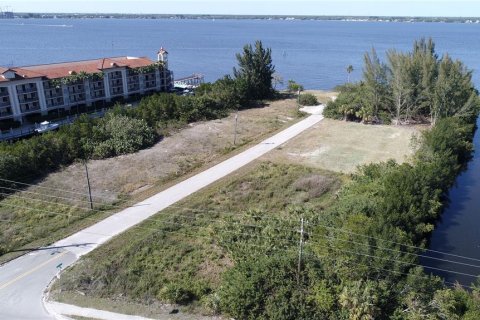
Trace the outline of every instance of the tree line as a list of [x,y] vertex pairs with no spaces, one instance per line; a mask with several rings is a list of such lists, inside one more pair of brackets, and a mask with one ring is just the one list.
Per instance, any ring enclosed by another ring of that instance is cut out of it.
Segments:
[[480,106],[478,92],[475,88],[472,81],[472,72],[461,61],[452,59],[447,53],[440,58],[435,50],[435,45],[432,39],[422,39],[414,42],[412,52],[400,52],[392,49],[387,52],[387,62],[382,62],[374,49],[364,55],[363,79],[356,83],[348,83],[339,87],[340,92],[337,99],[329,104],[324,112],[327,117],[370,123],[389,123],[402,124],[423,122],[428,122],[434,125],[439,119],[452,116],[466,118],[473,118]]
[[300,208],[290,216],[299,222],[301,215],[307,220],[304,252],[301,262],[301,270],[298,274],[298,232],[291,232],[292,228],[300,229],[300,224],[292,225],[292,221],[262,219],[262,212],[255,212],[253,216],[244,218],[242,232],[233,233],[229,228],[216,230],[217,241],[228,253],[235,263],[233,267],[226,271],[218,291],[209,298],[215,299],[218,312],[225,313],[237,319],[348,319],[352,320],[373,319],[413,320],[420,319],[480,319],[480,279],[472,278],[471,290],[461,286],[449,287],[438,277],[430,275],[431,269],[421,267],[419,258],[438,219],[447,200],[448,192],[458,174],[469,160],[473,148],[472,139],[475,128],[473,123],[455,117],[441,118],[432,129],[423,133],[419,142],[420,146],[411,163],[398,164],[393,161],[362,166],[353,176],[352,180],[341,189],[333,206],[321,211],[314,209]]
[[[218,242],[229,254],[236,264],[223,275],[223,281],[216,295],[218,310],[238,319],[386,319],[405,320],[428,319],[480,319],[480,278],[472,278],[469,290],[457,284],[453,287],[447,286],[441,278],[430,274],[432,270],[420,265],[419,257],[428,245],[428,239],[448,200],[448,192],[471,157],[476,123],[479,111],[477,93],[471,82],[471,74],[461,62],[452,60],[446,54],[441,60],[435,55],[433,42],[422,40],[415,43],[413,53],[405,54],[390,51],[388,55],[391,65],[382,64],[375,53],[365,55],[365,78],[359,83],[343,86],[337,100],[329,104],[326,113],[331,117],[365,121],[396,120],[400,123],[411,121],[431,121],[434,127],[423,132],[416,142],[417,150],[409,163],[397,164],[394,160],[360,167],[338,194],[333,206],[321,210],[298,208],[291,218],[305,217],[307,221],[304,253],[298,274],[298,233],[292,235],[292,221],[277,222],[263,221],[258,211],[242,231],[247,237],[232,235],[229,229],[216,231]],[[266,234],[278,240],[267,239]]]

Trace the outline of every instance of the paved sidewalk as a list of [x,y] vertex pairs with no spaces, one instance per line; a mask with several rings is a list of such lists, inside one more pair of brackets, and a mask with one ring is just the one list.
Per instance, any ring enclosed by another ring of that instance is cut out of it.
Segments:
[[62,270],[77,261],[79,257],[89,252],[119,234],[151,217],[164,209],[228,175],[288,141],[319,122],[323,119],[322,115],[314,114],[239,154],[159,193],[135,205],[119,212],[46,248],[36,251],[12,261],[0,267],[0,319],[52,319],[42,302],[43,293],[53,278]]
[[214,320],[221,319],[218,317],[212,317],[197,315],[193,315],[181,313],[173,314],[167,314],[156,316],[155,319],[139,316],[135,316],[100,310],[91,308],[87,308],[56,302],[47,302],[46,305],[48,311],[58,319],[67,320],[72,319],[68,316],[78,316],[103,320],[187,320]]

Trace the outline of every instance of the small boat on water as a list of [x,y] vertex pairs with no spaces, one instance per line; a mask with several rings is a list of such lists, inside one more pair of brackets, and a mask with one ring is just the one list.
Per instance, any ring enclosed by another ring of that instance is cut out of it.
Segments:
[[57,123],[52,123],[48,121],[45,121],[40,123],[39,127],[35,129],[35,132],[38,133],[44,133],[50,131],[56,130],[59,128],[59,124]]

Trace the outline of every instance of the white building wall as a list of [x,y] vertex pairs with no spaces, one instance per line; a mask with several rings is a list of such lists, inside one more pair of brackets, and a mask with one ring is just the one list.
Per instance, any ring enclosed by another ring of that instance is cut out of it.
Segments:
[[127,98],[129,94],[128,90],[127,77],[127,72],[126,68],[125,68],[121,70],[122,77],[123,91],[124,98]]
[[43,115],[44,114],[48,114],[47,106],[44,89],[43,85],[43,81],[40,79],[35,82],[37,86],[37,90],[39,98],[40,109]]
[[157,68],[155,71],[156,83],[156,87],[157,91],[161,91],[162,86],[161,81],[162,79],[161,74],[159,69]]
[[111,96],[109,82],[109,74],[108,72],[104,72],[104,81],[105,97],[105,101],[110,102],[111,100]]
[[91,82],[89,79],[85,79],[84,81],[85,97],[85,101],[87,106],[91,106],[92,103],[91,90],[92,83]]
[[9,96],[12,109],[14,118],[16,120],[20,120],[21,118],[21,114],[18,97],[17,95],[16,86],[13,84],[12,84],[8,86],[8,88]]

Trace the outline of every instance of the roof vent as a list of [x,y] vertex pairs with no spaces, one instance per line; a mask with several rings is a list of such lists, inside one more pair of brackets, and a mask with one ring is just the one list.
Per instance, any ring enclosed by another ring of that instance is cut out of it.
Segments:
[[109,64],[111,65],[109,66],[113,67],[117,67],[118,65],[114,62],[113,62]]

